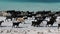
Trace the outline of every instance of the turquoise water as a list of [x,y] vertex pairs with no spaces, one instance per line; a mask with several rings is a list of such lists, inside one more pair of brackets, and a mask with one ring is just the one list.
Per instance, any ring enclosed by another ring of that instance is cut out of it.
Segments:
[[33,2],[35,3],[31,2],[10,2],[0,1],[0,10],[19,10],[28,11],[26,10],[33,11],[37,11],[41,10],[39,11],[45,10],[58,11],[60,10],[60,3],[39,3]]

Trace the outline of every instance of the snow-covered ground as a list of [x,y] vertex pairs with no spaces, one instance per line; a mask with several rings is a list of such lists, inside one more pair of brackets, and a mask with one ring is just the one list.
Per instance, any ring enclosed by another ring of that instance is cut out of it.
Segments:
[[[56,26],[56,27],[45,27],[45,26],[46,22],[45,24],[46,20],[45,22],[44,20],[42,24],[41,22],[41,26],[43,26],[44,24],[44,27],[34,27],[30,25],[33,24],[30,22],[34,21],[34,17],[33,19],[31,18],[29,18],[25,20],[25,22],[26,24],[23,23],[19,24],[19,28],[12,28],[12,21],[6,22],[8,21],[4,21],[2,24],[2,27],[0,27],[0,34],[60,34],[60,29],[57,28],[57,27],[58,24],[56,23],[53,24],[53,26]],[[0,17],[0,20],[5,20],[6,17]]]

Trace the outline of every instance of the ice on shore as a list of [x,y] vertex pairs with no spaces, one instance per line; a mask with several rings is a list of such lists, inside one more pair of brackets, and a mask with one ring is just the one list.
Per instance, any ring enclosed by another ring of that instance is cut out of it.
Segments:
[[[0,34],[60,34],[60,29],[57,29],[57,27],[34,27],[30,25],[33,23],[30,23],[34,20],[32,19],[28,18],[30,19],[26,19],[25,22],[26,24],[21,23],[20,25],[19,23],[19,28],[12,28],[12,21],[6,22],[8,21],[6,21],[2,23],[2,27],[0,27]],[[5,17],[0,17],[1,19],[0,20],[3,18],[4,21]],[[56,24],[55,22],[54,26],[58,25]],[[44,23],[45,21],[42,22],[45,24],[47,23]],[[43,25],[42,23],[41,25]]]

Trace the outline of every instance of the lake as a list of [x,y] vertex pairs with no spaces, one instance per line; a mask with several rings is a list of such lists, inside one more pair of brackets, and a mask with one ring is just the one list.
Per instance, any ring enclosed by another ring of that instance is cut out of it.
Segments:
[[37,11],[48,10],[55,11],[59,11],[60,9],[60,3],[59,2],[55,3],[46,3],[34,2],[12,2],[4,1],[0,1],[0,10],[3,10],[1,11],[6,10],[19,10],[23,11],[21,10],[25,11],[29,11],[27,10],[32,11]]

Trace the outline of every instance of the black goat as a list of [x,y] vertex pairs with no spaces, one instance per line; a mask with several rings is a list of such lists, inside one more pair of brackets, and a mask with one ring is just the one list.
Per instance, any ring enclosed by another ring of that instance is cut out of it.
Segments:
[[3,22],[5,21],[0,21],[0,27],[2,23]]
[[13,27],[16,27],[14,26],[19,27],[19,24],[22,22],[13,22]]
[[51,17],[50,21],[47,22],[47,26],[48,25],[54,26],[53,25],[56,20],[56,17],[54,16],[55,17]]

